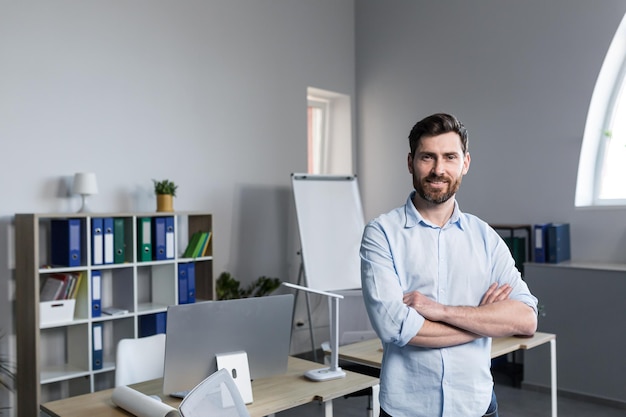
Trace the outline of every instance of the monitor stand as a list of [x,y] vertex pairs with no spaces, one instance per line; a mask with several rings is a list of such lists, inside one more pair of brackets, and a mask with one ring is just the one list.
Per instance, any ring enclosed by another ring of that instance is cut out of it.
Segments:
[[245,404],[249,404],[253,402],[250,373],[247,354],[245,351],[238,351],[216,355],[217,369],[226,369],[234,381],[238,389]]

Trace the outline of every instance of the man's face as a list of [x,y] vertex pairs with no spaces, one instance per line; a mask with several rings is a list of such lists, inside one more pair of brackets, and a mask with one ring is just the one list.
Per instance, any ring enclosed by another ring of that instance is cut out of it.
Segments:
[[409,152],[408,161],[409,171],[412,175],[414,188],[422,199],[434,204],[441,204],[453,197],[458,190],[462,181],[462,177],[467,173],[470,163],[469,153],[463,154],[459,135],[453,131],[441,135],[424,137],[423,136],[413,158]]

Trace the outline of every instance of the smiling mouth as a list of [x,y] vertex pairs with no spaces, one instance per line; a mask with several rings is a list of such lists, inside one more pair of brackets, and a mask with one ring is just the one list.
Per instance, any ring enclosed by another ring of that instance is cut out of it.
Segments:
[[432,185],[437,186],[445,185],[449,183],[449,181],[443,178],[428,178],[427,177],[426,182]]

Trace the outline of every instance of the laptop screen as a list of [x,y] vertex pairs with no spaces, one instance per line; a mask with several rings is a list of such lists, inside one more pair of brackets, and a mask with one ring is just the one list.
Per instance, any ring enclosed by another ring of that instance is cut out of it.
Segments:
[[294,301],[293,294],[269,296],[217,301],[208,301],[191,304],[169,306],[167,317],[164,380],[163,393],[168,394],[190,390],[211,374],[217,371],[216,355],[240,351],[247,352],[251,380],[286,373],[290,346],[292,313]]

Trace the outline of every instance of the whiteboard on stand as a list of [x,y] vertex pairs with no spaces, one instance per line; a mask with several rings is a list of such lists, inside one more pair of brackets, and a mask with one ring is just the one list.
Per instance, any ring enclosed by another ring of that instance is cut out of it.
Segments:
[[292,174],[292,183],[301,243],[302,257],[307,287],[322,291],[331,291],[361,289],[359,249],[364,228],[364,217],[356,175],[340,175]]

